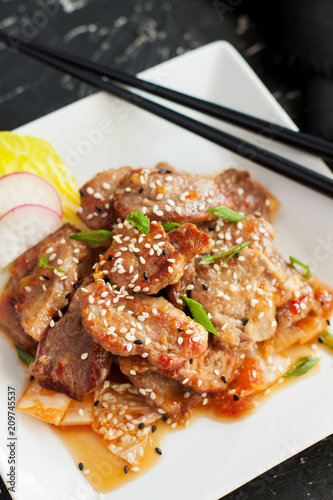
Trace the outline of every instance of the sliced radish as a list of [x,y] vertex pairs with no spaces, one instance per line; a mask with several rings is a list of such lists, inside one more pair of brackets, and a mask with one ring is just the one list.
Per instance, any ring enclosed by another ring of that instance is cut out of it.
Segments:
[[41,177],[37,175],[25,172],[18,172],[6,175],[0,178],[0,214],[5,213],[14,208],[26,204],[36,204],[45,206],[53,210],[61,216],[62,216],[62,206],[60,197],[58,193],[51,184]]
[[62,218],[54,211],[46,207],[39,205],[26,204],[12,209],[0,218],[0,268],[4,267],[15,259],[28,249],[38,243],[45,237],[59,228],[62,224]]

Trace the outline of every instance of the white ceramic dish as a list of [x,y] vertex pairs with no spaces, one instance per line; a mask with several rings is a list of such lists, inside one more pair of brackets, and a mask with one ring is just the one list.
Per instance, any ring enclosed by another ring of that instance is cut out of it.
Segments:
[[[98,93],[18,129],[19,134],[41,137],[51,142],[69,165],[80,185],[100,170],[127,164],[134,166],[152,166],[159,161],[165,160],[178,169],[199,173],[215,172],[231,164],[245,168],[282,202],[275,224],[277,249],[287,258],[292,255],[309,262],[313,271],[333,287],[333,257],[332,202],[327,198],[226,151],[173,125],[104,94]],[[202,419],[186,430],[168,435],[163,447],[165,452],[159,463],[144,476],[105,496],[106,500],[126,500],[135,498],[149,500],[184,500],[216,500],[268,469],[333,432],[333,406],[329,397],[333,381],[333,359],[323,353],[320,371],[277,393],[248,418],[228,424]],[[294,128],[293,123],[237,52],[226,42],[216,42],[162,64],[141,75],[162,84]],[[69,454],[47,424],[26,415],[17,413],[17,480],[15,500],[94,500],[99,495],[87,483]],[[15,355],[4,339],[0,336],[0,472],[5,479],[7,471],[7,386],[14,386],[19,397],[24,385],[24,377]],[[238,131],[238,135],[258,143],[329,176],[329,170],[322,162],[306,154],[256,138],[250,134]],[[218,125],[235,134],[236,129],[226,125]],[[216,124],[215,119],[206,119],[208,123]],[[192,116],[201,116],[193,111]]]

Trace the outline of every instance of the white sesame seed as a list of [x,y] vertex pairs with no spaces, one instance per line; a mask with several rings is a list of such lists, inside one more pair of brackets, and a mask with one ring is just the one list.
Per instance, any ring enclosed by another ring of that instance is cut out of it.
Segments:
[[276,327],[277,325],[277,321],[275,320],[273,320],[271,324],[272,327]]
[[183,386],[184,385],[189,381],[189,378],[185,378],[182,382]]
[[197,385],[199,388],[202,384],[202,380],[200,379],[198,379]]
[[107,311],[106,309],[102,309],[101,314],[102,317],[106,315]]
[[183,338],[181,337],[179,337],[177,341],[179,345],[182,345],[183,343]]
[[141,356],[144,358],[148,357],[149,353],[145,352],[144,354],[143,352]]
[[49,261],[53,261],[56,257],[56,253],[54,253],[49,257]]
[[145,259],[141,256],[140,257],[140,261],[143,265],[144,264],[146,263]]
[[27,286],[25,286],[26,293],[27,291],[28,293],[32,291],[31,287]]
[[162,408],[158,408],[158,410],[157,411],[161,414],[165,414],[166,413]]
[[264,317],[264,312],[260,312],[258,316],[259,320],[260,319]]
[[205,405],[207,405],[208,401],[208,398],[206,398],[204,399],[202,404]]
[[220,373],[219,370],[215,369],[214,372],[214,373],[217,377]]
[[152,313],[155,315],[159,314],[158,313],[157,308],[153,307],[155,308],[152,308]]
[[160,193],[156,195],[156,200],[160,200],[163,199],[164,195],[161,193]]
[[90,304],[94,304],[94,300],[93,296],[89,295],[88,300]]
[[139,292],[141,290],[141,286],[134,286],[136,287],[132,290],[136,293]]
[[187,286],[186,289],[187,290],[193,290],[194,289],[194,285],[192,284],[191,284]]
[[53,319],[52,318],[50,322],[50,326],[52,329],[55,325],[55,323]]
[[93,188],[89,186],[86,190],[87,193],[91,195],[94,194],[94,189]]
[[131,369],[129,373],[134,376],[136,375],[136,371],[132,369]]
[[251,299],[250,303],[251,307],[256,307],[254,306],[260,302],[256,299]]
[[83,360],[87,359],[88,355],[87,351],[86,353],[81,354],[81,359]]
[[49,247],[46,251],[45,253],[48,254],[48,253],[52,253],[54,249],[53,247]]

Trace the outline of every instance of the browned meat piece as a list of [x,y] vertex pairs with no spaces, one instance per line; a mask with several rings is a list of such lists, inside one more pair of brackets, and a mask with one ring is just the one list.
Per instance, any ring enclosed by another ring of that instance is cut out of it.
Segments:
[[205,233],[200,231],[192,224],[186,224],[179,226],[176,230],[166,233],[161,225],[157,223],[151,223],[148,235],[141,233],[131,224],[126,221],[117,225],[113,233],[113,241],[111,246],[96,269],[95,277],[103,277],[107,275],[112,283],[127,290],[136,292],[141,291],[149,295],[156,294],[168,285],[177,282],[183,274],[185,266],[194,255],[208,252],[212,247],[211,238]]
[[35,340],[24,332],[22,328],[15,312],[15,292],[19,280],[36,266],[38,253],[36,249],[38,247],[32,247],[14,262],[10,270],[11,276],[5,287],[0,299],[0,322],[8,331],[14,339],[16,344],[32,353],[35,351],[37,344]]
[[114,208],[123,220],[132,211],[144,212],[152,220],[158,221],[189,222],[195,223],[212,219],[214,217],[207,209],[214,206],[221,205],[230,206],[230,202],[213,179],[209,179],[193,174],[176,172],[166,164],[159,164],[153,169],[137,169],[126,175],[116,192],[114,199]]
[[67,224],[52,234],[48,236],[34,248],[37,255],[36,263],[38,263],[43,255],[47,256],[49,265],[64,270],[64,274],[54,270],[43,268],[39,268],[30,274],[21,277],[15,290],[15,309],[19,322],[26,334],[39,341],[58,311],[68,305],[70,295],[79,278],[79,265],[89,254],[89,247],[84,243],[68,239],[70,235],[78,231],[73,227]]
[[111,355],[92,339],[83,328],[79,300],[79,295],[77,291],[73,297],[66,313],[60,320],[56,322],[54,327],[47,330],[38,345],[35,362],[30,365],[30,372],[43,387],[64,393],[81,402],[86,395],[93,391],[108,375],[111,363]]
[[214,342],[222,348],[231,348],[235,346],[241,349],[251,349],[255,343],[268,339],[273,336],[277,327],[276,310],[289,300],[293,298],[304,285],[304,280],[285,263],[282,258],[275,253],[272,245],[273,233],[271,225],[263,219],[248,215],[246,220],[236,223],[228,223],[219,219],[211,226],[206,225],[206,229],[214,240],[215,246],[212,253],[218,255],[246,241],[252,241],[252,243],[231,259],[221,269],[220,265],[226,257],[215,260],[212,264],[203,265],[196,264],[196,274],[192,276],[192,284],[187,278],[186,287],[192,299],[199,301],[210,316],[219,336],[214,338]]
[[270,208],[271,202],[267,195],[251,178],[248,172],[234,169],[227,169],[215,178],[216,183],[220,186],[221,190],[232,200],[234,206],[233,209],[244,214],[253,214],[264,217],[266,220],[270,220],[271,216],[271,212]]
[[131,171],[131,167],[124,167],[117,169],[110,169],[96,175],[80,189],[81,199],[81,205],[78,211],[78,215],[87,226],[92,229],[110,229],[117,220],[117,214],[113,206],[113,198],[116,190],[125,175]]
[[100,280],[88,286],[86,292],[81,293],[81,305],[84,329],[106,349],[114,354],[122,356],[140,355],[144,358],[148,358],[151,363],[162,369],[170,369],[178,366],[188,359],[197,357],[207,350],[208,333],[205,329],[172,305],[162,297],[156,298],[145,296],[140,294],[130,295],[126,292],[122,293],[112,288],[110,284]]
[[119,358],[119,366],[123,373],[128,376],[149,371],[156,371],[169,378],[176,380],[185,386],[190,387],[196,392],[200,393],[211,392],[220,392],[226,389],[236,374],[236,370],[242,363],[241,353],[239,351],[233,352],[232,350],[224,351],[213,345],[201,356],[195,359],[188,360],[180,366],[172,370],[160,370],[155,367],[148,361],[137,356],[125,358]]
[[129,378],[132,383],[147,400],[155,405],[160,413],[173,417],[177,421],[188,418],[190,409],[203,405],[206,401],[201,395],[184,386],[178,382],[158,373],[151,371],[147,371],[144,373],[139,373],[135,375],[129,374]]

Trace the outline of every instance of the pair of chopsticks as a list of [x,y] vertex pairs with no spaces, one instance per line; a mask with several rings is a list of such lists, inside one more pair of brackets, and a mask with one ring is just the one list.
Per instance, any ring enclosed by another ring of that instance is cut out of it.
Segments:
[[116,96],[169,121],[179,126],[230,150],[239,155],[322,193],[333,198],[333,180],[285,158],[279,156],[255,145],[154,102],[113,83],[114,81],[140,89],[144,91],[209,115],[257,133],[266,134],[271,138],[333,161],[333,143],[302,132],[296,132],[258,118],[148,82],[115,69],[109,68],[60,51],[31,42],[27,42],[19,38],[0,31],[0,40],[6,43],[10,47],[51,66],[93,86],[107,91]]

